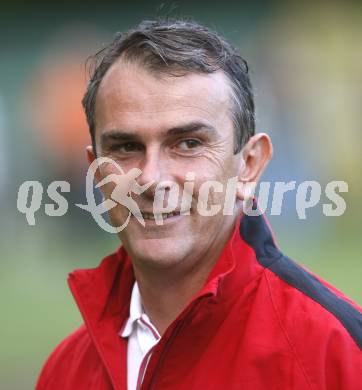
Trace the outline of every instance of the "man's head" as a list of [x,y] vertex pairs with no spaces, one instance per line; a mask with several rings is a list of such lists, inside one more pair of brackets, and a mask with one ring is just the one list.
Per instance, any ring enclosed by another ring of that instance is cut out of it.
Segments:
[[[238,55],[233,47],[214,33],[194,23],[167,22],[146,22],[125,34],[117,36],[114,42],[101,52],[102,57],[96,67],[83,100],[94,146],[88,150],[90,162],[97,156],[106,156],[111,158],[127,172],[136,167],[143,172],[137,179],[138,185],[154,184],[143,193],[133,197],[146,220],[146,227],[141,226],[134,217],[120,234],[121,240],[137,266],[147,264],[159,267],[166,267],[178,264],[195,266],[194,259],[211,258],[221,250],[230,234],[238,212],[224,216],[222,211],[209,217],[200,214],[197,209],[205,182],[217,182],[221,185],[208,192],[207,206],[223,205],[227,191],[226,184],[230,178],[236,177],[239,183],[257,181],[271,156],[271,147],[269,139],[265,134],[254,135],[254,102],[246,62]],[[148,218],[150,213],[159,211],[153,209],[154,199],[160,189],[164,191],[166,202],[171,193],[171,187],[165,181],[174,183],[181,189],[175,210],[177,215],[167,215],[161,227]],[[121,227],[129,211],[120,205],[109,211],[113,224]],[[100,168],[98,180],[110,174],[117,173],[111,164]],[[184,197],[191,199],[190,215],[182,215]],[[104,186],[103,193],[106,198],[111,197],[114,187]],[[235,196],[241,199],[245,198],[244,189],[240,186]],[[187,173],[195,174],[191,184],[185,185]]]
[[194,22],[165,20],[161,21],[147,21],[125,33],[118,34],[112,43],[95,55],[95,68],[83,99],[83,103],[94,147],[95,147],[95,132],[96,124],[95,111],[97,92],[104,76],[108,70],[121,56],[126,60],[140,64],[152,74],[181,76],[190,73],[209,74],[221,70],[225,75],[230,86],[230,112],[235,128],[235,153],[239,152],[244,144],[255,133],[255,114],[253,93],[248,71],[248,64],[238,53],[235,48],[214,32]]

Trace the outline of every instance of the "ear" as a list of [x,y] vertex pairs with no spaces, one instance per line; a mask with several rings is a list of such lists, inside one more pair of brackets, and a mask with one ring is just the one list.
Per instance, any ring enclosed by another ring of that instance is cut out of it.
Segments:
[[264,133],[258,133],[249,139],[241,151],[242,157],[238,180],[237,198],[241,200],[247,200],[254,197],[255,187],[271,158],[273,153],[273,147],[269,136]]
[[[89,145],[86,148],[87,157],[89,165],[90,165],[95,161],[96,157],[95,153],[94,152],[93,147]],[[99,183],[101,179],[99,169],[96,169],[94,173],[94,178],[96,183]]]

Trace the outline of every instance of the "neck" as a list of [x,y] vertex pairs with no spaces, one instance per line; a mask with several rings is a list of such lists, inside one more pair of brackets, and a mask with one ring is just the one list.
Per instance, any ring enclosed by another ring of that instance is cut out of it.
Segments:
[[224,247],[231,235],[235,224],[231,223],[223,232],[219,232],[218,237],[209,248],[191,259],[185,259],[176,265],[163,269],[146,266],[140,262],[134,261],[133,265],[136,279],[138,283],[143,305],[145,311],[160,334],[162,335],[169,326],[187,306],[204,285],[210,273],[218,259]]

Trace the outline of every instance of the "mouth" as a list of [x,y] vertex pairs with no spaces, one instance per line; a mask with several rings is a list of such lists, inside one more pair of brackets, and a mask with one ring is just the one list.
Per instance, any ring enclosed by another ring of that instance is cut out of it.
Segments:
[[157,213],[141,212],[142,217],[146,220],[154,221],[155,220],[165,220],[178,216],[180,216],[180,211],[172,211],[174,212],[166,213]]

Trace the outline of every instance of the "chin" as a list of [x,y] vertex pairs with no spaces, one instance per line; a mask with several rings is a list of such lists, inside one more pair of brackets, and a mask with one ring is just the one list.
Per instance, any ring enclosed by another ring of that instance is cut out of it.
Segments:
[[125,248],[131,257],[132,261],[136,262],[140,265],[146,265],[154,268],[165,269],[176,265],[181,262],[185,254],[185,245],[179,248],[174,239],[166,238],[150,238],[148,239],[140,238],[135,241],[133,238],[131,245],[128,245],[125,241]]

